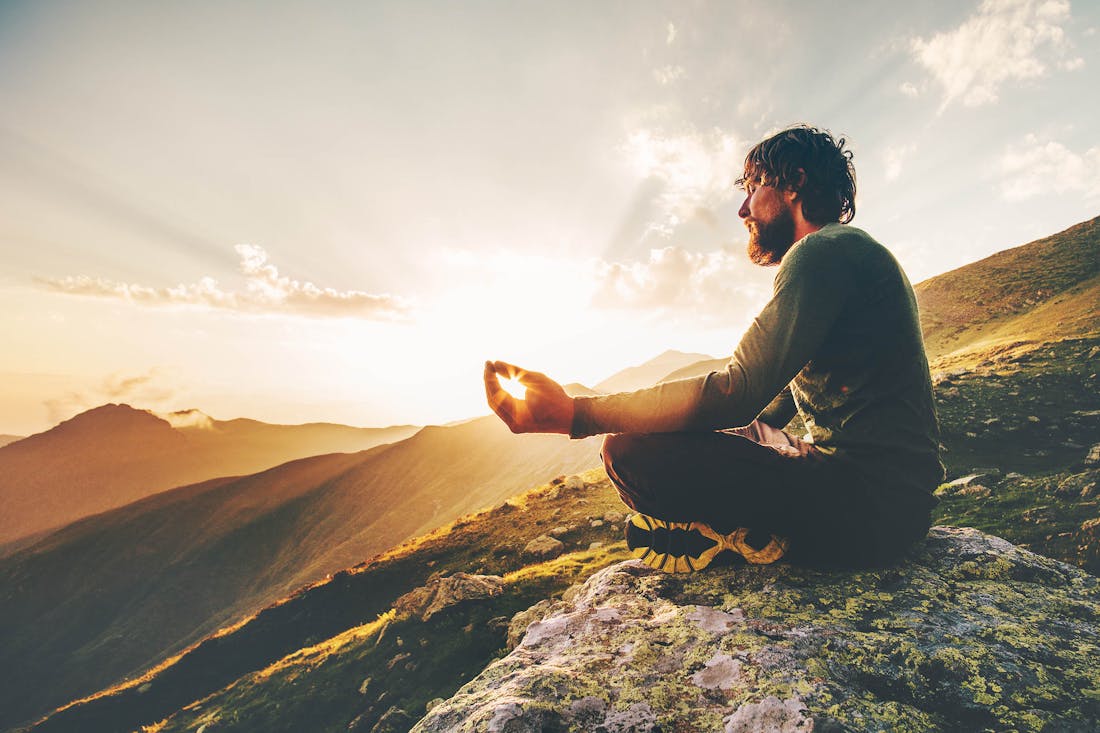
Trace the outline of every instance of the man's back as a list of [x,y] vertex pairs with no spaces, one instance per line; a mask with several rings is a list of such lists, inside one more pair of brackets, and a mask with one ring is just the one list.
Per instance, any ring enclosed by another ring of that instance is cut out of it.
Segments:
[[911,285],[891,253],[859,228],[831,223],[799,242],[785,255],[776,278],[776,299],[783,307],[777,327],[791,328],[790,311],[808,309],[835,315],[822,334],[811,330],[794,334],[795,339],[822,340],[790,385],[799,413],[819,451],[839,460],[847,460],[878,482],[930,492],[943,478],[943,467],[939,459],[939,433],[916,304]]

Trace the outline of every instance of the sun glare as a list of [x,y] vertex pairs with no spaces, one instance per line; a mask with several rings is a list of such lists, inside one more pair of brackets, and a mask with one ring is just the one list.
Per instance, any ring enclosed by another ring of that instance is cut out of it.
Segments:
[[525,400],[526,388],[518,379],[501,376],[499,376],[499,382],[502,388],[513,397],[520,400]]

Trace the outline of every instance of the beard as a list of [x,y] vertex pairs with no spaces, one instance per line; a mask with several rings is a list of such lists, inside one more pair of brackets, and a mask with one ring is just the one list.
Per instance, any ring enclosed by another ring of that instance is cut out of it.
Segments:
[[753,263],[763,266],[778,265],[782,258],[794,243],[795,224],[791,212],[784,208],[780,208],[775,217],[769,221],[751,220],[749,227],[750,238],[747,247],[748,256]]

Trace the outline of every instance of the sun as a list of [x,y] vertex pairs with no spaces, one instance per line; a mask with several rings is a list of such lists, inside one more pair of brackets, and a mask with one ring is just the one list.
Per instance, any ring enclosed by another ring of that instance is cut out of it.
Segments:
[[499,375],[498,380],[502,388],[509,394],[516,399],[521,400],[525,399],[526,387],[517,379]]

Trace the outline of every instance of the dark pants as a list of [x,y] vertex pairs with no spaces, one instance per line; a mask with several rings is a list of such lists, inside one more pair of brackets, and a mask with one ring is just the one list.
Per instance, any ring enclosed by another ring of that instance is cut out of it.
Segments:
[[713,432],[608,435],[604,442],[602,456],[608,474],[626,504],[639,512],[669,521],[703,521],[722,533],[745,527],[786,537],[792,542],[787,556],[797,563],[831,566],[875,566],[893,561],[928,531],[929,517],[926,501],[909,500],[885,487],[875,486],[841,462],[829,459],[806,442],[756,420],[744,428]]

